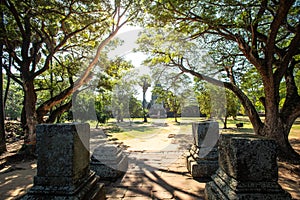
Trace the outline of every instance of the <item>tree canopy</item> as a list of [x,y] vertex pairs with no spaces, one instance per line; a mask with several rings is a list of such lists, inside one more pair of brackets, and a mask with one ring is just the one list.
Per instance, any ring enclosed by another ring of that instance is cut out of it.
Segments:
[[[287,0],[271,1],[267,0],[247,1],[217,1],[206,0],[202,1],[164,0],[158,0],[148,4],[147,11],[149,17],[144,21],[144,25],[151,28],[141,35],[141,49],[150,54],[152,64],[160,62],[165,65],[179,68],[183,72],[190,73],[198,78],[229,89],[238,97],[254,128],[255,133],[275,139],[279,145],[281,159],[287,159],[298,161],[300,157],[292,148],[288,141],[288,134],[296,118],[300,116],[299,76],[297,76],[300,65],[300,21],[300,2],[293,0]],[[245,72],[251,70],[261,80],[263,88],[262,96],[260,98],[265,114],[264,120],[261,119],[253,101],[250,96],[241,85]],[[190,59],[189,52],[181,49],[194,50],[194,55],[199,55],[198,49],[205,46],[212,59],[210,63],[214,70],[204,70],[207,65]],[[222,79],[217,79],[212,75],[218,72]]]
[[[80,0],[70,1],[45,0],[31,1],[26,1],[5,0],[1,2],[1,11],[2,15],[1,26],[1,41],[4,45],[3,51],[4,67],[7,74],[15,81],[21,85],[24,91],[24,105],[22,121],[25,131],[26,139],[26,143],[34,145],[35,139],[35,125],[44,121],[44,116],[50,112],[55,113],[52,109],[56,108],[58,113],[71,106],[70,96],[91,79],[92,75],[91,71],[98,63],[101,53],[104,48],[112,39],[116,35],[120,28],[134,19],[139,11],[139,6],[138,2],[132,1],[97,1],[89,2]],[[63,80],[64,84],[56,85],[61,88],[59,90],[51,88],[49,98],[42,102],[37,102],[38,100],[37,86],[42,86],[38,89],[43,89],[50,84],[50,86]],[[60,78],[55,76],[59,74]],[[12,62],[8,61],[12,58]]]

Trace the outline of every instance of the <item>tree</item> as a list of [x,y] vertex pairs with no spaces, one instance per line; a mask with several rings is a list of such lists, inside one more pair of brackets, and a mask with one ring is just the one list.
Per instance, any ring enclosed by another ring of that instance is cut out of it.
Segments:
[[125,61],[122,57],[118,57],[112,60],[111,60],[106,57],[102,57],[100,64],[104,70],[99,71],[95,72],[97,77],[95,81],[90,82],[97,82],[96,90],[97,94],[96,95],[95,105],[98,122],[96,126],[97,129],[99,123],[105,123],[112,115],[112,104],[115,100],[112,100],[113,92],[114,88],[117,87],[120,82],[127,71],[133,68],[133,65],[129,62]]
[[118,124],[120,122],[124,122],[124,118],[129,118],[130,120],[130,108],[130,100],[137,92],[134,86],[136,83],[135,76],[137,75],[132,71],[128,71],[126,72],[125,72],[121,79],[117,81],[113,88],[112,93],[111,99],[112,105],[112,111],[114,116],[117,120]]
[[[220,119],[223,123],[224,127],[222,128],[227,129],[227,121],[228,117],[236,117],[238,113],[240,105],[239,104],[238,100],[232,92],[226,89],[225,91],[216,86],[207,83],[203,81],[200,81],[196,79],[196,85],[194,86],[194,90],[196,94],[196,97],[198,101],[201,113],[204,114],[209,118],[215,118]],[[223,96],[223,98],[219,97]]]
[[146,93],[149,87],[151,87],[151,79],[149,75],[142,75],[144,76],[140,76],[139,78],[138,85],[142,87],[143,97],[142,103],[143,113],[144,122],[147,122],[147,118],[146,103],[147,103],[146,100]]
[[159,86],[156,86],[152,92],[152,93],[158,95],[157,102],[163,103],[165,108],[169,111],[174,113],[174,116],[175,122],[178,122],[178,117],[180,114],[183,107],[187,104],[192,92],[191,88],[186,87],[191,84],[191,82],[190,77],[184,74],[178,74],[173,70],[164,69],[164,67],[160,67],[156,69],[153,69],[153,76],[155,80],[155,82],[160,82]]
[[178,115],[180,114],[181,110],[181,106],[180,97],[175,95],[172,91],[165,90],[161,87],[156,87],[152,92],[157,95],[158,95],[157,102],[164,103],[164,107],[170,112],[173,112],[174,114],[174,119],[177,124],[178,121]]
[[[0,70],[1,70],[0,73],[0,154],[6,151],[6,147],[5,132],[5,118],[4,113],[5,109],[3,96],[3,64],[4,64],[2,59],[3,55],[4,42],[1,39],[0,44],[0,55],[1,59],[0,64],[1,65]],[[1,18],[1,29],[4,22],[4,14],[2,6],[0,12]],[[3,34],[2,31],[0,34]]]
[[104,92],[99,93],[99,95],[97,95],[95,101],[95,105],[97,120],[96,128],[98,128],[99,123],[106,123],[111,116],[112,116],[111,109],[111,93],[107,91],[102,91]]
[[223,123],[224,125],[224,129],[228,128],[227,127],[227,120],[229,117],[233,117],[233,119],[237,119],[236,118],[239,112],[240,108],[240,104],[237,98],[236,97],[230,90],[227,89],[225,90],[226,94],[226,110],[224,119]]
[[[22,121],[25,132],[25,146],[35,146],[35,124],[44,122],[43,118],[53,107],[58,105],[68,98],[79,88],[91,79],[91,70],[97,65],[101,51],[117,33],[120,28],[133,19],[138,12],[138,4],[132,1],[128,2],[120,1],[98,1],[88,2],[79,0],[71,1],[58,1],[54,0],[40,1],[25,1],[5,0],[1,2],[1,6],[4,10],[4,21],[1,26],[1,40],[5,45],[5,54],[4,59],[8,59],[10,55],[13,59],[13,67],[19,74],[15,74],[8,66],[5,66],[6,72],[9,76],[21,85],[24,91],[24,105]],[[58,60],[71,52],[77,55],[75,59],[81,60],[80,67],[81,71],[81,75],[76,77],[77,79],[69,82],[69,85],[60,92],[49,99],[39,104],[37,110],[37,95],[35,86],[35,82],[38,77],[49,70],[51,63],[55,61],[62,65],[67,63]],[[68,104],[62,104],[59,108],[71,105],[69,100]],[[91,52],[96,49],[95,55],[91,57]]]
[[129,111],[130,117],[132,120],[132,122],[134,118],[138,118],[139,117],[144,116],[144,111],[142,105],[142,104],[137,98],[132,95],[129,100]]
[[[5,117],[16,120],[17,119],[19,118],[20,119],[22,109],[23,99],[23,91],[20,85],[19,85],[13,81],[12,80],[9,84],[9,90],[7,91],[5,107]],[[7,83],[7,77],[8,79],[7,75],[5,80],[4,78],[4,83]]]
[[[285,0],[273,1],[266,0],[256,1],[213,1],[209,0],[201,1],[163,0],[147,4],[149,16],[144,22],[153,27],[158,26],[168,28],[169,37],[159,34],[162,38],[157,41],[158,36],[149,33],[142,36],[144,48],[148,50],[155,62],[159,61],[169,66],[178,67],[182,72],[189,73],[201,79],[216,85],[225,87],[233,92],[241,102],[252,124],[256,134],[265,136],[276,140],[279,146],[279,158],[299,163],[300,157],[290,144],[288,138],[290,130],[294,122],[300,115],[299,77],[295,76],[300,66],[300,31],[299,12],[300,6],[298,1],[293,0],[283,1]],[[194,48],[200,48],[199,42],[203,40],[212,57],[226,58],[228,63],[211,61],[217,71],[222,72],[226,76],[219,80],[199,68],[206,64],[194,62],[188,58],[187,52],[185,53],[164,48],[179,32],[183,36],[175,40],[183,47],[188,46],[184,42],[193,42]],[[238,78],[243,76],[243,70],[251,68],[261,78],[263,87],[263,94],[260,98],[265,112],[265,117],[262,121],[251,99],[242,89]],[[280,94],[280,84],[284,84],[285,95],[283,99]]]
[[[3,91],[3,66],[2,68],[3,63],[1,58],[0,64],[1,64],[0,73],[0,154],[1,154],[6,151],[6,147],[5,132],[5,126],[4,109]],[[1,41],[0,48],[0,55],[1,57],[2,59],[3,52],[3,46],[4,46]]]

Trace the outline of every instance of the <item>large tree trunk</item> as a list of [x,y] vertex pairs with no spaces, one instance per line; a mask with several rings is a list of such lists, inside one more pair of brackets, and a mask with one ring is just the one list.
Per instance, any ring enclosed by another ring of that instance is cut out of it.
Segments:
[[[2,63],[3,65],[2,60],[1,58],[0,78],[0,154],[6,151],[5,131],[4,110],[3,92],[3,82]],[[2,59],[3,51],[3,46],[1,43],[0,50],[0,55]]]
[[37,123],[36,111],[35,107],[37,99],[36,93],[35,93],[33,80],[26,80],[24,86],[24,107],[26,120],[24,126],[23,124],[25,134],[24,143],[24,149],[26,153],[33,154],[35,153],[36,136],[35,132]]
[[285,161],[296,164],[300,164],[300,156],[292,147],[289,141],[288,137],[291,127],[292,126],[287,124],[293,124],[291,123],[287,123],[283,122],[280,118],[276,118],[274,115],[274,117],[270,119],[266,119],[266,122],[262,131],[257,134],[262,135],[272,139],[276,140],[278,147],[278,158],[283,161]]

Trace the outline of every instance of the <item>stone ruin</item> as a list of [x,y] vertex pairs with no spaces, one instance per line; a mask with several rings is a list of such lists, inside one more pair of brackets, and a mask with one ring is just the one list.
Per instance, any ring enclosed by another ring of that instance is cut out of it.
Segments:
[[37,162],[37,173],[34,179],[34,184],[27,194],[20,199],[25,200],[45,199],[62,200],[69,199],[78,200],[84,199],[99,200],[104,200],[105,196],[104,185],[99,183],[98,184],[99,178],[94,172],[90,170],[90,155],[89,150],[90,128],[88,124],[76,123],[70,124],[51,124],[37,125],[37,151],[38,155]]
[[203,121],[205,122],[193,123],[192,126],[192,130],[194,142],[186,158],[187,166],[188,171],[189,171],[193,178],[196,178],[202,181],[206,181],[211,180],[211,176],[215,173],[218,168],[218,154],[217,143],[219,136],[219,127],[218,122],[212,121]]
[[212,176],[212,181],[207,183],[205,189],[205,199],[210,200],[220,199],[225,200],[243,199],[248,200],[268,200],[279,200],[291,199],[290,194],[283,190],[278,183],[278,177],[277,154],[276,152],[277,148],[276,142],[273,140],[251,134],[222,134],[219,140],[219,168],[216,173]]
[[128,159],[127,155],[124,154],[121,148],[114,144],[110,144],[106,141],[95,148],[92,155],[90,164],[91,170],[95,171],[97,175],[101,177],[101,179],[110,180],[115,180],[125,174],[128,168]]

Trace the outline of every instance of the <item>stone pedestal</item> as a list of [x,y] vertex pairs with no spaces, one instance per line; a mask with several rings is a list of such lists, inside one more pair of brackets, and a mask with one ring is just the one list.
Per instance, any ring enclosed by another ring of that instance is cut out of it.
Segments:
[[188,172],[189,171],[194,179],[196,178],[202,181],[206,181],[211,180],[211,176],[215,173],[218,168],[218,154],[217,143],[219,136],[219,127],[218,122],[210,121],[195,123],[192,124],[192,128],[194,143],[192,146],[186,159]]
[[101,179],[115,180],[116,179],[123,175],[124,175],[128,168],[128,157],[123,153],[122,149],[118,147],[115,145],[107,143],[98,146],[94,151],[91,158],[91,162],[90,164],[91,170],[95,171],[97,175],[101,177]]
[[95,175],[95,172],[90,171],[89,162],[89,144],[90,128],[88,124],[83,124],[75,123],[73,124],[52,124],[38,125],[36,130],[37,138],[37,152],[38,156],[37,161],[37,174],[34,178],[34,185],[22,199],[53,199],[57,200],[68,199],[95,199],[100,200],[105,199],[104,185],[98,183],[99,177]]
[[277,182],[278,178],[278,170],[276,156],[277,158],[276,150],[277,146],[275,141],[266,138],[248,134],[224,134],[220,136],[219,145],[219,168],[216,173],[212,177],[213,181],[206,184],[205,191],[205,198],[209,200],[222,199],[245,199],[249,200],[256,199],[291,199],[290,193],[285,192]]

